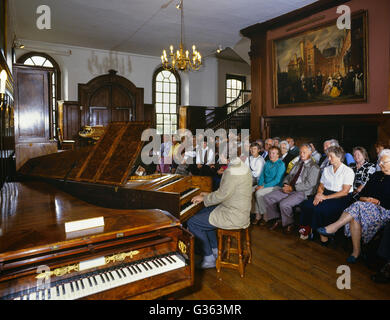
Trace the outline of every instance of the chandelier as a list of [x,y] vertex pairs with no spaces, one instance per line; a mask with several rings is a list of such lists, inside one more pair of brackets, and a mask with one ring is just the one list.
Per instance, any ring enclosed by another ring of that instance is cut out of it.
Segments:
[[202,64],[201,55],[196,49],[195,45],[192,46],[192,53],[191,57],[188,50],[184,51],[183,38],[183,0],[181,0],[177,7],[181,12],[181,35],[179,48],[175,53],[173,45],[170,45],[170,52],[168,55],[166,50],[164,48],[161,58],[163,68],[170,71],[174,71],[176,70],[181,71],[194,70],[198,70]]

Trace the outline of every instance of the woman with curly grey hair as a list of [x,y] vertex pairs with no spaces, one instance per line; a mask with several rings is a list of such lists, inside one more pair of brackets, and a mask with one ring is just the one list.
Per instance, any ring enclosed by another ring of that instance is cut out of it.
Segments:
[[[348,206],[349,196],[353,190],[353,184],[355,175],[352,169],[343,163],[345,153],[341,146],[332,146],[327,149],[327,155],[329,159],[330,165],[324,168],[316,194],[310,197],[301,204],[301,209],[300,222],[301,226],[299,230],[302,239],[306,239],[311,234],[311,230],[316,230],[317,228],[325,226],[334,222],[339,218],[343,211]],[[327,244],[328,240],[325,236],[321,235],[321,241],[323,245]]]

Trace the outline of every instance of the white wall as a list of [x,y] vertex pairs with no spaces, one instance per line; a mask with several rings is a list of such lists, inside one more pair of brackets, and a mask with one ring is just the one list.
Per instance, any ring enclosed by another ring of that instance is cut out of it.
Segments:
[[[160,58],[129,53],[62,45],[26,40],[20,40],[27,47],[16,50],[16,58],[30,51],[44,52],[55,58],[61,69],[62,99],[68,101],[78,101],[77,87],[79,83],[86,83],[95,77],[107,73],[109,69],[117,70],[118,74],[125,77],[134,83],[137,87],[144,88],[144,103],[152,104],[152,80],[154,71],[160,66]],[[225,78],[227,73],[247,76],[247,87],[250,88],[250,66],[244,63],[208,57],[204,62],[200,70],[193,72],[181,73],[182,92],[181,99],[181,105],[206,106],[220,106],[224,104],[225,86]],[[71,55],[64,55],[70,51]]]

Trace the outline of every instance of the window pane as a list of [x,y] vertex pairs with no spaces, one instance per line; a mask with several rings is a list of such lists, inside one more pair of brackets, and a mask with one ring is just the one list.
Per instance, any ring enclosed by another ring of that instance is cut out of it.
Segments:
[[163,125],[156,125],[156,130],[158,134],[162,134],[163,132]]
[[170,123],[170,115],[168,114],[164,114],[164,123]]
[[171,93],[170,96],[170,103],[172,103],[176,104],[176,93]]
[[176,104],[170,104],[170,113],[176,113]]
[[164,78],[169,78],[169,77],[171,73],[170,71],[165,70],[161,72],[163,73],[162,74]]
[[163,88],[164,92],[169,92],[170,88],[170,83],[168,81],[164,81],[164,87]]
[[226,82],[226,86],[227,88],[231,88],[231,79],[228,79]]
[[52,68],[53,66],[53,64],[48,60],[46,60],[43,65],[44,67],[48,67]]
[[162,97],[162,93],[156,93],[156,102],[163,102]]
[[169,113],[169,104],[164,104],[163,107],[163,113]]
[[157,118],[156,122],[159,124],[161,124],[163,121],[163,115],[161,114],[157,114]]
[[171,92],[175,92],[176,94],[176,83],[171,83],[170,86],[170,90]]
[[237,84],[237,80],[233,79],[232,82],[231,88],[232,87],[234,89],[236,89]]
[[162,113],[163,112],[162,108],[162,104],[160,103],[156,103],[156,112],[158,113]]
[[23,63],[26,65],[34,66],[35,65],[33,61],[29,58]]
[[164,93],[163,96],[163,101],[165,102],[169,102],[169,93]]
[[39,56],[33,56],[35,57],[31,57],[31,58],[36,65],[39,66],[43,66],[43,65],[46,60],[46,58]]
[[171,115],[171,123],[176,125],[177,123],[177,115]]
[[232,94],[231,89],[227,89],[226,92],[226,97],[230,98]]
[[162,82],[157,82],[156,85],[156,91],[160,91],[161,93],[162,89]]
[[237,89],[242,89],[242,82],[241,81],[237,81]]
[[161,72],[159,73],[158,74],[156,78],[156,81],[162,81],[163,80],[163,76]]

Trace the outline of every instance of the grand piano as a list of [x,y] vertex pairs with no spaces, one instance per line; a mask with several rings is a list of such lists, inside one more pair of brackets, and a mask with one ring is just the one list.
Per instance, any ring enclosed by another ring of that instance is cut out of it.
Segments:
[[[202,204],[191,204],[192,197],[203,191],[211,192],[211,179],[206,177],[183,176],[172,174],[152,174],[148,176],[138,176],[134,174],[141,161],[142,133],[149,125],[143,122],[112,122],[96,144],[75,150],[70,150],[31,159],[19,170],[19,182],[7,183],[3,188],[1,194],[0,247],[0,298],[5,299],[28,300],[41,299],[155,299],[192,285],[194,280],[193,237],[181,224],[202,208]],[[65,232],[65,223],[83,220],[103,216],[104,226],[72,232]]]
[[19,171],[20,179],[37,179],[48,182],[80,199],[99,206],[120,209],[152,209],[156,208],[165,210],[177,218],[183,223],[203,207],[202,203],[195,204],[191,202],[192,197],[202,192],[212,192],[212,182],[210,177],[194,176],[184,176],[173,174],[153,174],[146,176],[138,176],[134,174],[141,162],[141,153],[144,143],[141,139],[142,132],[150,126],[148,122],[111,122],[100,139],[95,145],[34,158],[26,162]]
[[[167,212],[159,209],[147,209],[133,210],[109,209],[89,204],[43,182],[37,181],[18,183],[6,183],[1,192],[0,239],[0,299],[13,300],[121,299],[155,299],[192,285],[194,278],[193,245],[193,236],[181,226],[180,221]],[[103,216],[104,222],[103,226],[75,231],[66,232],[64,223],[89,219]]]

